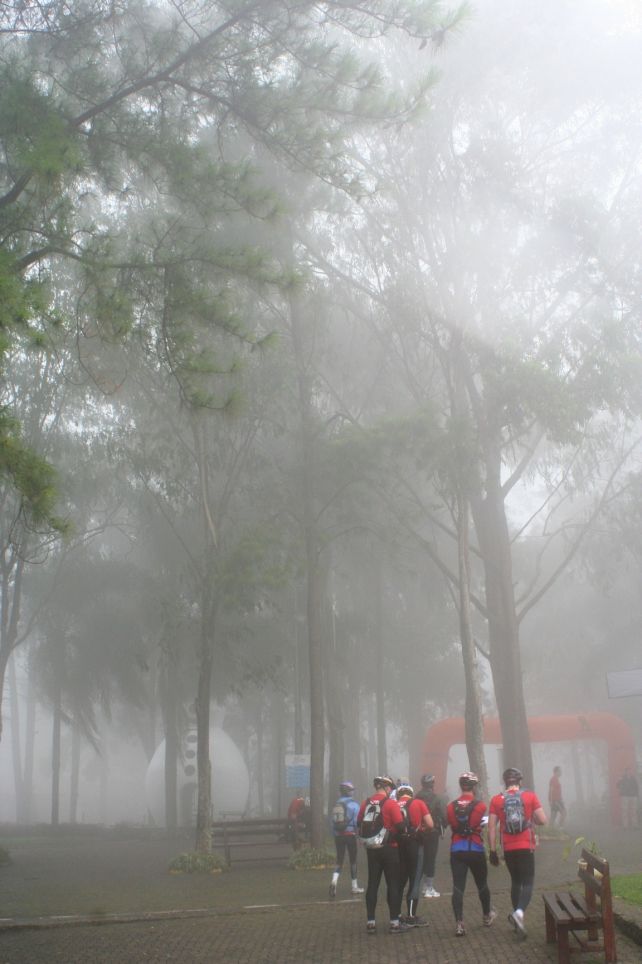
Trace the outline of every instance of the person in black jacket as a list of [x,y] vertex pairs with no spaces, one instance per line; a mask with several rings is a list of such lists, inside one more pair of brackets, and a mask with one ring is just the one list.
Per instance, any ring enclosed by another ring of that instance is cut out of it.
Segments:
[[427,898],[437,898],[441,895],[434,887],[435,866],[437,853],[440,839],[444,832],[447,823],[443,801],[434,789],[435,777],[431,774],[424,774],[421,779],[421,789],[416,796],[425,802],[433,821],[433,829],[424,834],[423,849],[423,871],[424,889],[421,895]]

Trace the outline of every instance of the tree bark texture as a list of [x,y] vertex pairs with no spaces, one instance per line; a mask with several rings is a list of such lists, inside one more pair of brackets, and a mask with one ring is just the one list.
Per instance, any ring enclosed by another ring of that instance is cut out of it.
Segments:
[[487,796],[488,781],[484,750],[483,719],[482,701],[476,650],[471,622],[470,597],[469,510],[468,500],[460,491],[457,498],[458,554],[459,586],[459,619],[465,682],[465,738],[470,766],[479,778],[479,788],[483,799]]
[[[197,808],[195,850],[200,853],[211,853],[211,773],[209,732],[210,734],[210,711],[212,664],[212,645],[206,625],[202,625],[196,706],[197,728]],[[201,618],[206,621],[205,613]]]
[[299,295],[292,293],[290,297],[290,313],[292,340],[297,377],[300,419],[301,489],[302,524],[305,558],[307,632],[308,636],[310,717],[310,789],[311,811],[311,842],[313,847],[321,848],[324,835],[323,812],[324,757],[325,743],[323,677],[322,578],[320,568],[320,547],[315,508],[316,451],[311,379],[303,339],[304,309]]
[[476,531],[484,569],[486,604],[489,634],[490,658],[495,694],[502,733],[505,765],[518,767],[524,773],[525,785],[533,786],[532,754],[523,687],[519,633],[514,593],[510,539],[503,495],[499,474],[499,454],[494,461],[487,460],[486,496],[471,502]]

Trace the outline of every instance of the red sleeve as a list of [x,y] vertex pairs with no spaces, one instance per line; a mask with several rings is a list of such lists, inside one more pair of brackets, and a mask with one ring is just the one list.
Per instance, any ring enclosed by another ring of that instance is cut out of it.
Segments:
[[535,793],[531,791],[528,796],[529,796],[532,809],[531,813],[542,806],[539,799]]
[[489,813],[496,816],[498,819],[501,818],[502,808],[503,799],[501,795],[495,795],[491,800],[490,804]]
[[412,827],[416,829],[422,826],[423,817],[429,813],[429,811],[424,801],[415,797],[411,802],[408,807],[409,814]]
[[454,830],[456,830],[458,826],[457,822],[454,815],[454,806],[452,802],[448,802],[447,809],[446,813],[449,826]]

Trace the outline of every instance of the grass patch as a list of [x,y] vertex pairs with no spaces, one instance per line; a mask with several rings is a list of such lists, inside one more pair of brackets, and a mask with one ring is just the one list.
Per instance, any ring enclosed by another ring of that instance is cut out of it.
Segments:
[[179,855],[171,861],[168,868],[171,874],[205,874],[220,873],[228,867],[223,859],[218,853],[208,853],[188,852]]
[[292,854],[288,861],[288,867],[297,870],[324,869],[333,868],[336,863],[336,854],[325,848],[317,849],[310,847],[303,847]]
[[638,906],[642,906],[642,873],[623,876],[617,876],[612,879],[611,885],[613,894],[629,902]]

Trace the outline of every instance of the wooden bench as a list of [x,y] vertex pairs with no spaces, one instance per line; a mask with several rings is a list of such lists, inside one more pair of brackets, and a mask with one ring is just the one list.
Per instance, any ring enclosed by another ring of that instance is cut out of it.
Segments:
[[[216,821],[211,824],[213,848],[223,849],[227,865],[232,866],[232,850],[239,848],[252,848],[252,853],[245,857],[235,857],[235,860],[250,860],[267,859],[262,852],[263,848],[278,846],[284,847],[289,846],[288,833],[288,821],[283,818],[251,818]],[[272,857],[271,852],[267,857]]]
[[[617,961],[609,866],[608,861],[583,849],[578,864],[578,877],[584,884],[584,896],[569,892],[543,893],[545,909],[547,943],[557,943],[559,964],[569,964],[571,953],[602,950],[607,964]],[[580,947],[570,946],[569,936],[571,932]],[[586,938],[579,936],[577,932],[587,932]],[[601,929],[602,941],[598,938]]]

